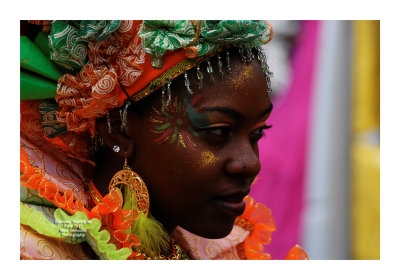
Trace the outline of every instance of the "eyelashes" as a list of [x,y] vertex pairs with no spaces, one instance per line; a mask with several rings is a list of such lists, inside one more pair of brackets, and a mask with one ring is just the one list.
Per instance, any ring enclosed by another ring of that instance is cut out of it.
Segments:
[[202,129],[203,134],[212,136],[216,137],[225,138],[229,138],[231,135],[232,137],[232,127],[228,125],[224,125],[216,126],[218,125],[214,125]]
[[[233,128],[231,125],[225,124],[214,124],[207,127],[201,128],[201,133],[206,139],[212,141],[210,142],[221,143],[227,141],[233,134]],[[252,143],[256,143],[257,142],[264,136],[265,136],[265,130],[269,129],[273,126],[271,125],[265,125],[263,126],[255,129],[251,131],[249,135],[249,139]]]
[[271,125],[265,125],[263,126],[258,128],[252,131],[250,135],[250,140],[253,142],[258,142],[261,138],[265,136],[265,130],[269,129],[273,126]]

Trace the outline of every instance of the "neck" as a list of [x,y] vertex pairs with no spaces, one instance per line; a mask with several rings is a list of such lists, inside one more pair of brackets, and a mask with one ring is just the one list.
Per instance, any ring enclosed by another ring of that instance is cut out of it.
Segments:
[[153,214],[154,219],[155,219],[162,224],[164,229],[168,234],[169,235],[171,236],[173,231],[174,231],[177,226],[178,225],[171,225],[165,222],[164,221],[161,217],[161,220],[158,216],[154,215]]

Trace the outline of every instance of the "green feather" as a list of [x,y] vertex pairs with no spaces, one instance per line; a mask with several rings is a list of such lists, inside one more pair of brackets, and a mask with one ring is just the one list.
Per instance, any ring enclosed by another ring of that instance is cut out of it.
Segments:
[[[169,248],[170,244],[170,238],[168,234],[163,227],[161,223],[154,219],[150,213],[146,217],[142,212],[138,211],[138,218],[133,223],[132,228],[127,232],[137,235],[141,242],[141,244],[135,248],[138,252],[142,253],[149,257],[156,257],[167,252]],[[137,210],[136,203],[133,191],[129,187],[125,187],[124,194],[124,204],[122,208],[123,209]]]

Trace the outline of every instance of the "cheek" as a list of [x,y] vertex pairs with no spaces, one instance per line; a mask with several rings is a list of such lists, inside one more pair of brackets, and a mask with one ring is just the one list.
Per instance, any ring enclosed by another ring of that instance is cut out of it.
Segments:
[[183,149],[167,143],[153,145],[152,154],[151,164],[144,167],[143,171],[150,195],[151,211],[154,216],[159,218],[167,224],[172,225],[188,225],[192,221],[204,220],[202,216],[205,210],[210,194],[207,188],[211,175],[209,171],[212,170],[213,162],[213,157],[208,154],[202,157],[201,154],[194,152],[188,152]]
[[[143,133],[140,140],[142,143],[137,145],[137,153],[135,159],[136,166],[146,179],[146,183],[148,187],[153,199],[157,201],[166,200],[170,200],[170,203],[180,203],[181,196],[188,192],[188,186],[193,185],[193,180],[199,180],[199,169],[201,165],[201,157],[198,150],[192,151],[190,147],[184,131],[177,131],[176,136],[173,130],[169,135],[167,131],[160,135],[156,135],[149,126],[147,132]],[[159,141],[160,136],[164,137],[165,141]]]
[[214,186],[221,174],[221,160],[212,151],[203,149],[198,143],[195,151],[190,151],[184,148],[178,143],[173,144],[165,143],[158,144],[151,141],[139,149],[142,151],[138,153],[138,158],[137,167],[149,189],[150,198],[155,207],[160,211],[165,212],[169,212],[173,215],[188,215],[196,209],[197,205],[201,205],[203,200],[205,200],[212,196],[212,191],[206,188],[211,185]]

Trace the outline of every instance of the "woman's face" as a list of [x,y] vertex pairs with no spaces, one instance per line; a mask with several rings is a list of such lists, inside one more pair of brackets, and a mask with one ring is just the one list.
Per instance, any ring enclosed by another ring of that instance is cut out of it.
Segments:
[[231,231],[236,218],[243,213],[245,206],[243,199],[249,192],[253,180],[260,170],[258,147],[258,141],[261,137],[272,107],[267,91],[266,79],[257,60],[250,63],[241,62],[236,56],[231,56],[232,72],[224,75],[223,79],[219,78],[214,67],[214,84],[210,81],[205,69],[205,62],[202,66],[203,78],[203,87],[199,90],[195,69],[188,73],[194,95],[188,95],[182,76],[172,82],[172,103],[162,111],[161,95],[159,93],[148,102],[142,114],[130,114],[130,125],[135,147],[134,157],[130,159],[134,171],[141,176],[147,185],[150,196],[150,212],[170,231],[178,225],[191,232],[206,238],[221,238],[227,236]]

